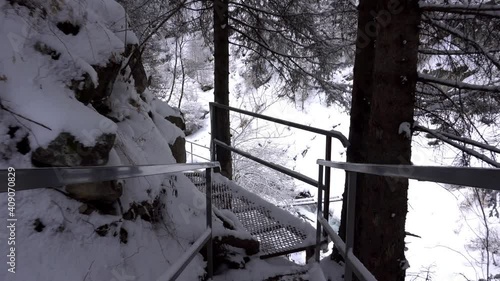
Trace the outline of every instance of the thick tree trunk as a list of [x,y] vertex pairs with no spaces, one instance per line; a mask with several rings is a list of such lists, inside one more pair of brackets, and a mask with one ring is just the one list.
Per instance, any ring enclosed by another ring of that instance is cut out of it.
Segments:
[[[377,0],[377,11],[370,14],[376,15],[377,27],[373,61],[365,60],[359,61],[358,70],[365,69],[365,73],[372,69],[372,79],[363,96],[359,96],[360,91],[354,93],[352,113],[359,113],[361,117],[355,115],[350,117],[352,122],[363,122],[363,124],[351,124],[350,140],[354,145],[348,152],[349,161],[385,164],[409,164],[411,156],[411,139],[397,132],[402,121],[412,123],[417,72],[418,28],[420,17],[417,0],[396,1],[392,0]],[[405,224],[407,209],[407,195],[408,181],[393,178],[373,176],[359,176],[356,208],[354,252],[378,280],[395,281],[404,281],[406,262],[404,255]],[[354,89],[366,83],[366,77],[355,76]],[[359,99],[367,98],[370,103],[368,116]],[[360,17],[363,12],[366,17],[366,11],[360,10]],[[367,5],[370,0],[360,2]]]
[[[374,26],[374,21],[373,16],[369,14],[376,11],[376,1],[370,0],[361,0],[358,7],[358,29],[356,45],[356,53],[354,67],[354,81],[352,93],[350,116],[350,124],[349,139],[350,145],[347,149],[347,161],[355,163],[366,163],[367,159],[364,157],[364,153],[363,143],[368,131],[368,125],[370,114],[370,107],[372,95],[372,84],[373,66],[375,54],[374,44],[375,40],[375,33],[367,27]],[[345,240],[346,223],[345,225],[346,208],[342,208],[341,223],[339,230],[340,237]],[[363,182],[364,175],[358,174],[357,183]],[[347,192],[344,192],[344,197],[343,206],[347,206]]]
[[[224,105],[229,105],[229,53],[228,0],[214,0],[214,84],[214,102]],[[229,145],[230,145],[230,123],[228,111],[216,108],[214,114],[216,128],[212,130],[215,138]],[[217,159],[221,165],[221,173],[228,178],[232,179],[232,167],[231,152],[219,147],[217,149]]]

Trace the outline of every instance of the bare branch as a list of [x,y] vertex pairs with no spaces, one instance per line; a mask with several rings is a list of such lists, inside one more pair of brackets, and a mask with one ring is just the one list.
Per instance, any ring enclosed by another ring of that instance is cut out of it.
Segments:
[[424,82],[427,83],[434,83],[455,88],[465,90],[471,90],[482,91],[487,92],[500,93],[500,87],[498,86],[494,86],[480,85],[470,84],[459,81],[453,81],[435,77],[433,76],[421,73],[418,73],[418,81]]
[[471,38],[459,30],[443,23],[442,22],[438,22],[427,17],[427,22],[435,27],[447,32],[453,35],[462,39],[468,43],[475,49],[484,55],[499,69],[500,69],[500,61],[496,58],[487,50],[475,40]]
[[500,168],[500,163],[497,162],[493,160],[485,155],[478,152],[463,145],[458,144],[453,141],[449,138],[443,135],[441,132],[420,126],[415,126],[414,130],[425,132],[430,134],[436,138],[456,148],[489,164],[497,168]]
[[[435,12],[458,13],[466,13],[473,14],[477,12],[500,12],[500,5],[484,4],[475,5],[453,4],[443,5],[439,4],[425,3],[420,3],[420,9],[425,12]],[[500,17],[500,13],[495,14]]]

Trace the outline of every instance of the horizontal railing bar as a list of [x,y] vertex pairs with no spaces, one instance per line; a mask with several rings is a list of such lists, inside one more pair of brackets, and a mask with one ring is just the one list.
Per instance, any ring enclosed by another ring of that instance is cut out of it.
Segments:
[[193,142],[186,140],[185,139],[186,143],[187,143],[195,145],[206,149],[210,150],[210,148],[206,146],[198,144],[198,143]]
[[[309,201],[314,200],[312,201],[317,202],[317,198],[313,197],[309,197],[311,198],[301,198],[293,199],[292,202],[296,202]],[[330,200],[340,199],[343,197],[339,196],[333,196],[328,199]]]
[[211,236],[211,229],[209,228],[198,238],[194,244],[189,247],[186,251],[164,274],[157,279],[157,281],[172,281],[176,279],[182,272],[189,263],[200,251],[202,247],[206,245],[209,240]]
[[333,138],[338,139],[342,144],[345,147],[349,146],[349,141],[341,132],[333,130],[330,131],[309,126],[276,118],[240,109],[220,104],[212,102],[209,105],[213,106],[232,111],[240,113],[262,119],[277,123],[288,126],[323,135],[330,136]]
[[188,151],[185,152],[191,155],[195,156],[204,160],[210,161],[210,159],[204,157],[193,153],[191,153]]
[[346,259],[348,259],[353,268],[352,269],[358,278],[365,281],[377,281],[377,280],[362,263],[352,252],[351,248],[346,254],[346,247],[344,242],[336,232],[332,228],[327,221],[323,218],[321,214],[316,217],[320,223],[327,233],[332,240],[335,246],[339,251],[342,256]]
[[[317,202],[317,200],[313,201],[309,201],[297,202],[293,202],[287,205],[283,204],[283,205],[281,204],[277,205],[281,207],[282,206],[302,206],[316,204]],[[329,203],[330,202],[340,202],[343,200],[340,198],[338,199],[330,199]]]
[[327,233],[332,240],[335,246],[339,251],[341,255],[345,258],[346,254],[345,244],[343,240],[341,238],[332,228],[320,213],[317,218],[320,223]]
[[[294,200],[289,202],[290,203],[281,203],[276,206],[282,207],[289,206],[301,206],[305,205],[316,204],[318,200],[316,198],[313,200],[302,200],[298,201]],[[329,201],[332,202],[338,202],[342,201],[342,197],[338,196],[334,197],[330,197]]]
[[[77,167],[59,167],[45,168],[15,169],[15,184],[12,186],[16,191],[50,187],[59,187],[71,184],[77,184],[106,181],[136,177],[180,172],[217,167],[220,166],[218,162],[208,162],[204,163],[175,164],[159,165],[120,166],[99,166]],[[7,179],[9,172],[5,169],[0,170],[0,178]],[[0,186],[0,192],[8,192],[8,184]]]
[[487,189],[500,190],[500,169],[490,168],[458,167],[425,166],[399,165],[368,164],[337,162],[321,160],[317,160],[317,164],[348,171],[375,175],[407,178],[422,181],[426,181],[449,184],[476,187]]
[[304,175],[292,170],[277,164],[268,162],[252,155],[248,153],[227,145],[224,143],[214,138],[214,143],[226,149],[241,155],[263,165],[280,172],[292,177],[301,181],[317,187],[317,181]]
[[352,248],[348,250],[347,255],[347,260],[351,263],[353,271],[358,278],[365,281],[378,281],[375,277],[364,265],[353,253]]

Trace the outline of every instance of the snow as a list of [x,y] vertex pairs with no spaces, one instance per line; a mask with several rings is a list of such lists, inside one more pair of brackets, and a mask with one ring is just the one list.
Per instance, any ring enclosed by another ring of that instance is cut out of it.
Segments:
[[[128,78],[128,70],[117,78],[109,101],[114,111],[111,116],[117,123],[78,101],[68,86],[71,80],[79,80],[85,72],[97,83],[94,66],[103,66],[112,61],[122,64],[125,59],[122,55],[126,44],[137,42],[134,34],[121,31],[125,18],[124,9],[112,0],[58,1],[32,1],[48,11],[46,19],[22,6],[11,7],[5,0],[0,0],[0,97],[1,104],[12,112],[0,111],[0,154],[5,157],[0,162],[2,168],[12,166],[16,168],[31,167],[31,153],[22,155],[9,145],[8,126],[19,126],[28,133],[32,150],[48,145],[60,132],[69,132],[85,145],[92,146],[99,135],[106,133],[116,134],[116,143],[111,151],[107,165],[131,165],[176,163],[168,145],[184,133],[165,119],[167,113],[176,112],[161,101],[154,101],[151,93],[143,92],[144,103]],[[205,197],[182,173],[122,180],[123,194],[120,199],[123,210],[127,211],[132,203],[151,202],[157,198],[165,205],[161,211],[162,222],[153,224],[138,218],[132,221],[124,220],[121,215],[79,214],[81,204],[52,189],[38,189],[16,193],[16,272],[0,271],[0,280],[23,281],[27,280],[48,281],[85,280],[101,281],[120,280],[155,280],[165,273],[205,230]],[[177,280],[197,280],[205,274],[205,263],[198,253]],[[65,35],[56,26],[56,22],[65,21],[81,26],[77,35]],[[62,54],[57,60],[34,50],[38,41]],[[104,225],[109,225],[109,232],[101,237],[95,230]],[[45,227],[40,232],[35,230],[33,224],[37,218]],[[0,252],[8,254],[8,244],[1,242]],[[126,243],[119,240],[122,232],[128,233]],[[0,212],[0,220],[6,222],[7,212]],[[7,255],[1,254],[0,263],[6,265]],[[6,202],[7,194],[0,194],[0,202]],[[6,241],[6,233],[1,231],[0,241]],[[213,228],[221,228],[221,222],[216,220]],[[41,124],[28,121],[26,117]]]
[[[11,46],[7,37],[10,33],[22,34],[25,23],[24,15],[19,15],[11,12],[0,14],[0,51],[0,74],[6,77],[5,81],[0,81],[1,102],[4,106],[13,110],[17,114],[36,121],[51,129],[46,128],[25,120],[20,122],[31,131],[30,142],[43,146],[47,145],[55,136],[64,131],[72,134],[85,145],[94,145],[95,139],[88,134],[96,129],[104,133],[115,133],[116,126],[101,126],[106,122],[106,118],[98,114],[91,107],[82,107],[80,102],[75,99],[74,93],[61,84],[61,78],[50,74],[67,66],[63,57],[56,63],[52,62],[49,56],[43,55],[35,51],[32,44],[36,41],[31,39],[41,34],[31,35],[24,43],[19,45],[21,49],[15,49],[19,46]],[[69,82],[67,77],[63,77],[65,82]],[[77,75],[83,72],[75,70]],[[5,117],[9,120],[14,117]],[[46,114],[49,110],[52,114]],[[26,77],[33,77],[27,80]]]
[[398,134],[404,134],[405,137],[409,139],[410,139],[412,134],[411,131],[411,126],[409,122],[402,122],[399,127],[398,132]]
[[266,201],[260,197],[256,194],[250,192],[238,186],[233,182],[224,177],[219,174],[214,174],[213,177],[214,181],[218,183],[224,183],[228,185],[235,192],[242,195],[251,202],[254,202],[257,206],[261,206],[269,210],[269,216],[274,218],[275,220],[284,224],[288,224],[302,230],[306,233],[307,237],[303,240],[303,244],[308,245],[315,242],[315,232],[313,228],[308,224],[304,222],[297,223],[297,220],[290,220],[290,214],[284,210],[277,208],[272,204]]
[[[118,78],[110,98],[113,112],[110,116],[115,122],[76,100],[74,93],[67,87],[71,80],[81,81],[82,75],[88,74],[95,86],[98,82],[95,66],[104,66],[110,62],[124,63],[123,53],[126,45],[138,43],[137,37],[127,30],[127,19],[124,9],[113,0],[32,1],[49,11],[46,20],[36,13],[32,16],[26,7],[10,5],[7,0],[0,0],[0,102],[13,113],[0,111],[0,151],[9,161],[0,160],[0,166],[31,167],[30,154],[22,155],[12,150],[6,137],[9,125],[22,125],[34,147],[44,147],[61,132],[69,132],[85,145],[94,145],[96,137],[104,133],[117,134],[116,143],[110,154],[108,165],[131,165],[175,163],[169,145],[184,133],[163,118],[180,114],[148,92],[143,93],[144,102],[127,79],[129,72]],[[78,212],[80,204],[53,190],[42,189],[16,193],[18,223],[16,230],[16,274],[12,275],[5,270],[0,272],[0,280],[38,281],[81,280],[105,281],[114,280],[158,280],[205,231],[205,198],[184,175],[175,174],[123,180],[124,192],[120,203],[126,211],[132,202],[151,201],[157,196],[165,205],[162,224],[152,224],[143,220],[127,221],[116,215],[83,215]],[[434,183],[410,181],[407,230],[422,237],[407,237],[408,278],[413,281],[419,273],[429,271],[435,280],[456,280],[485,278],[484,263],[480,251],[463,246],[484,234],[481,221],[472,213],[459,208],[458,203],[463,201],[467,193],[458,191],[449,191]],[[281,86],[276,77],[260,89],[254,89],[245,81],[242,62],[236,62],[231,71],[231,105],[254,110],[257,105],[264,105],[260,113],[328,130],[336,129],[348,136],[349,116],[339,108],[325,105],[325,96],[313,94],[296,105],[276,98]],[[254,138],[258,140],[272,135],[272,142],[281,149],[277,156],[290,168],[312,178],[317,178],[316,158],[324,158],[326,138],[291,128],[275,126],[263,121],[255,121],[255,128],[262,128]],[[213,280],[258,280],[284,273],[299,274],[310,280],[324,280],[318,264],[299,266],[281,258],[266,260],[252,259],[244,270],[229,270],[226,274],[217,276]],[[452,149],[444,150],[437,161],[435,152],[418,145],[426,140],[420,136],[414,136],[412,162],[417,165],[450,164],[448,159],[456,152]],[[203,92],[197,87],[193,78],[187,78],[185,106],[208,110],[208,101],[212,101],[213,91]],[[197,254],[178,280],[198,280],[204,273],[205,261]],[[330,281],[342,281],[343,267],[325,258],[319,264]],[[299,191],[307,190],[316,196],[316,188],[291,179],[283,192],[290,197]],[[333,169],[331,195],[340,196],[343,192],[345,172]],[[192,141],[209,147],[208,118],[203,118],[204,128],[189,137]],[[291,212],[301,213],[315,227],[315,210],[313,206],[290,208]],[[80,27],[77,35],[66,35],[55,25],[63,20]],[[333,141],[332,160],[345,162],[345,150],[339,142]],[[338,227],[341,206],[340,202],[330,204],[333,215],[330,223],[334,229]],[[56,60],[35,50],[35,44],[43,44],[61,55]],[[217,219],[213,226],[215,234],[232,234],[248,238],[248,233],[226,231]],[[411,137],[411,124],[403,121],[398,132]],[[94,230],[105,224],[110,225],[110,232],[102,238]],[[231,213],[220,211],[222,215],[241,230],[241,225]],[[123,229],[129,234],[126,245],[113,235]],[[343,68],[333,79],[340,81],[353,70]],[[46,226],[42,232],[35,231],[33,224],[37,218]],[[305,264],[304,253],[297,253],[289,258]],[[236,127],[244,121],[237,115],[232,116]],[[274,214],[286,220],[287,212],[278,210]],[[272,206],[279,202],[264,202],[254,194],[245,194]],[[7,243],[1,243],[0,252],[7,253]],[[6,212],[0,212],[0,220],[6,221]],[[5,241],[6,233],[0,231],[0,241]],[[6,265],[6,255],[1,255],[0,263]],[[6,194],[0,194],[0,202],[6,202]],[[434,56],[429,64],[440,61]],[[499,269],[492,264],[492,274]]]
[[324,258],[320,261],[320,265],[322,269],[327,280],[332,281],[343,281],[344,279],[344,266],[337,263],[333,261],[329,258]]
[[[485,276],[480,269],[485,265],[477,262],[481,260],[479,251],[474,251],[464,246],[476,236],[475,231],[480,227],[473,215],[468,215],[459,209],[459,205],[463,198],[455,192],[448,191],[438,184],[410,180],[409,186],[409,211],[407,215],[407,231],[418,235],[423,238],[406,236],[407,249],[405,253],[408,263],[407,280],[418,280],[416,276],[428,273],[435,280],[464,280],[462,274],[473,281]],[[334,106],[326,107],[321,96],[312,96],[304,101],[300,107],[286,101],[275,101],[271,96],[280,85],[273,81],[257,90],[246,87],[244,80],[238,75],[232,74],[230,105],[241,108],[251,109],[251,98],[258,97],[257,104],[262,103],[266,104],[266,109],[260,113],[294,122],[330,130],[333,126],[345,135],[349,133],[349,115]],[[291,129],[286,136],[271,139],[284,150],[280,157],[287,160],[287,166],[312,178],[317,178],[317,166],[312,164],[318,159],[324,159],[325,139],[303,131]],[[412,137],[412,162],[416,165],[450,165],[456,151],[448,148],[434,150],[420,143],[427,143],[425,136],[417,135]],[[344,268],[324,257],[321,263],[326,276],[333,280],[341,280]],[[332,174],[331,196],[341,196],[343,192],[345,172],[333,169]],[[201,145],[209,146],[210,139],[208,118],[206,118],[204,128],[187,138]],[[289,210],[294,213],[300,212],[312,226],[316,226],[315,206],[305,207],[300,206]],[[329,220],[334,230],[338,229],[342,202],[334,202],[329,205],[334,216]],[[345,161],[345,149],[334,140],[332,157],[333,161]],[[259,135],[266,135],[268,130],[276,132],[277,128],[259,119],[255,124],[260,128]],[[294,193],[307,189],[315,197],[317,188],[295,181]],[[201,92],[194,96],[204,105],[212,100],[211,95]],[[305,264],[305,253],[291,254],[290,259],[301,264]],[[408,122],[402,122],[402,133],[407,136],[413,126]],[[239,115],[233,115],[233,127],[238,127]],[[195,154],[208,155],[208,151],[195,148]],[[329,252],[320,255],[327,258]],[[302,155],[303,150],[307,150],[306,154]],[[203,108],[208,110],[208,105]]]
[[264,260],[256,259],[250,261],[243,270],[230,270],[222,275],[214,276],[213,281],[232,281],[236,280],[241,281],[249,281],[264,280],[271,277],[283,275],[293,275],[288,278],[282,279],[279,280],[296,280],[297,276],[301,276],[303,280],[320,281],[325,280],[323,275],[317,263],[313,263],[305,266],[299,266],[283,258],[278,257]]

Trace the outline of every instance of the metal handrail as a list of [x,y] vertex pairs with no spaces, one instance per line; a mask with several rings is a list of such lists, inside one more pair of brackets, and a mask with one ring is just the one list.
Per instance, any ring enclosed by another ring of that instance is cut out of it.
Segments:
[[338,139],[342,144],[345,147],[349,146],[349,141],[341,132],[333,130],[330,131],[309,126],[297,123],[260,114],[220,104],[212,102],[210,102],[209,105],[215,107],[221,108],[227,110],[236,112],[262,119],[270,121],[276,123],[296,128],[315,133],[327,136]]
[[[317,204],[317,199],[315,198],[304,198],[304,200],[300,200],[296,199],[289,201],[291,202],[285,203],[281,203],[276,206],[282,207],[297,206],[311,205],[316,204]],[[335,197],[330,197],[329,202],[340,202],[343,200],[341,196],[333,196]]]
[[210,150],[210,148],[206,146],[198,144],[198,143],[193,142],[186,140],[186,143],[190,143],[189,144],[198,146],[204,148],[208,150]]
[[349,252],[346,252],[346,245],[340,237],[332,228],[326,220],[322,217],[318,215],[318,220],[325,229],[325,230],[334,243],[336,247],[344,258],[351,264],[357,266],[353,266],[353,270],[358,277],[361,276],[362,280],[371,281],[377,281],[377,280],[362,263],[352,252],[352,248]]
[[355,205],[357,184],[356,179],[357,173],[412,179],[416,180],[475,187],[486,189],[500,190],[498,184],[500,181],[500,169],[490,168],[476,168],[454,167],[430,166],[398,165],[354,163],[337,162],[322,160],[316,160],[319,166],[318,185],[318,206],[320,206],[321,193],[323,189],[323,171],[325,167],[340,169],[347,171],[347,180],[346,233],[346,243],[333,230],[323,216],[321,209],[318,207],[317,218],[316,249],[315,258],[319,262],[319,253],[322,237],[322,228],[334,242],[335,246],[346,261],[344,279],[348,281],[352,280],[352,272],[361,280],[375,281],[375,278],[357,258],[353,253],[354,234]]
[[[99,166],[77,167],[60,167],[42,168],[20,169],[15,169],[16,179],[16,190],[24,190],[51,187],[58,187],[73,184],[77,184],[106,181],[136,177],[172,173],[202,169],[219,167],[219,162],[207,162],[205,163],[173,164],[163,165],[118,166]],[[7,178],[8,170],[0,170],[0,178]],[[7,192],[7,186],[3,184],[0,188],[0,193]]]
[[[195,156],[201,159],[209,161],[211,160],[209,159],[194,153],[191,153],[188,151],[185,152],[191,155],[191,156]],[[195,163],[193,159],[193,157],[191,157],[191,163]]]
[[283,173],[301,181],[309,184],[317,187],[317,181],[311,178],[292,170],[277,164],[266,161],[252,155],[243,151],[227,145],[224,143],[214,138],[214,143],[221,147],[241,155],[263,165],[275,170]]
[[207,229],[186,251],[169,269],[169,271],[165,272],[161,277],[156,280],[159,281],[166,281],[175,280],[182,272],[189,263],[203,247],[211,238],[212,233],[212,229]]
[[346,171],[369,174],[383,176],[399,177],[423,181],[428,181],[440,183],[477,187],[487,189],[500,190],[500,169],[496,168],[453,167],[431,166],[397,165],[368,164],[350,163],[318,160],[317,164],[333,168],[346,170]]
[[205,160],[210,161],[210,159],[206,158],[203,156],[193,153],[193,145],[195,145],[197,146],[205,149],[209,151],[207,152],[210,152],[210,147],[209,147],[202,145],[186,140],[187,141],[185,142],[190,144],[190,151],[186,151],[187,154],[191,155],[191,163],[195,162],[194,161],[193,155],[201,159]]
[[[203,247],[207,247],[207,276],[210,280],[213,275],[213,266],[212,197],[212,169],[220,166],[219,162],[214,162],[183,164],[155,165],[125,166],[104,167],[102,166],[82,167],[65,167],[22,169],[6,169],[0,170],[0,177],[6,177],[10,174],[15,173],[16,177],[15,186],[15,190],[27,190],[40,188],[64,186],[70,184],[78,184],[146,176],[205,169],[206,181],[206,223],[207,229],[183,255],[157,280],[160,281],[173,281],[178,277],[189,263]],[[7,192],[8,187],[1,187],[0,192]]]
[[[341,132],[333,130],[329,131],[313,127],[276,118],[224,105],[213,102],[209,103],[211,123],[211,160],[216,161],[216,147],[219,146],[244,156],[266,166],[305,182],[314,186],[318,186],[317,181],[297,172],[276,164],[265,161],[228,145],[215,138],[215,128],[217,125],[214,115],[215,108],[232,111],[262,119],[276,123],[319,134],[326,136],[325,155],[325,160],[331,160],[332,138],[338,139],[342,144],[345,147],[349,146],[349,141]],[[323,207],[324,211],[324,218],[328,220],[329,212],[329,204],[330,192],[329,188],[325,188],[324,201]],[[330,168],[326,168],[324,185],[328,187],[330,186]]]

